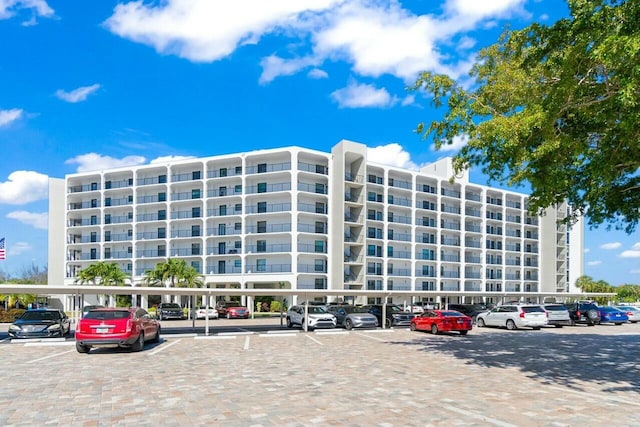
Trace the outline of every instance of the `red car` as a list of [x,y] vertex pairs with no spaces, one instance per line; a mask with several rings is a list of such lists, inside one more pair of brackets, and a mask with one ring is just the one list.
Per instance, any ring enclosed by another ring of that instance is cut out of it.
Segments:
[[147,311],[141,308],[131,307],[133,308],[101,308],[92,310],[86,313],[84,317],[78,321],[75,330],[76,348],[79,353],[88,353],[92,347],[119,347],[130,348],[134,351],[141,351],[146,341],[153,342],[159,342],[161,329],[159,321],[151,317]]
[[429,331],[433,334],[437,334],[440,332],[459,331],[461,335],[466,335],[472,328],[472,318],[454,310],[426,310],[425,312],[415,317],[411,320],[410,329],[413,331]]
[[235,301],[219,301],[216,306],[216,309],[220,317],[226,317],[227,319],[236,318],[249,318],[250,313],[248,308]]

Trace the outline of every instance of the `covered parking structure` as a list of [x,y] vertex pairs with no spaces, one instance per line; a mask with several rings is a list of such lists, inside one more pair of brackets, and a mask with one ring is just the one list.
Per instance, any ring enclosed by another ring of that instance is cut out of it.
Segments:
[[[0,284],[0,294],[17,294],[58,295],[73,298],[74,302],[83,300],[84,295],[130,295],[135,296],[164,295],[175,296],[202,297],[209,301],[213,298],[222,297],[246,297],[250,311],[254,313],[251,301],[257,296],[288,297],[295,297],[307,303],[317,298],[348,299],[345,297],[364,297],[379,298],[383,301],[387,301],[391,297],[404,299],[406,307],[412,305],[416,299],[433,298],[442,301],[442,306],[446,308],[449,298],[469,297],[475,300],[489,298],[502,303],[516,301],[542,303],[549,299],[556,301],[562,301],[578,299],[591,299],[595,297],[603,297],[612,298],[616,293],[542,293],[520,292],[473,292],[406,291],[354,290],[299,289],[247,288],[243,289],[235,288],[189,288],[167,287],[65,285]],[[73,309],[72,319],[77,321],[78,311]],[[206,329],[208,335],[208,318]]]

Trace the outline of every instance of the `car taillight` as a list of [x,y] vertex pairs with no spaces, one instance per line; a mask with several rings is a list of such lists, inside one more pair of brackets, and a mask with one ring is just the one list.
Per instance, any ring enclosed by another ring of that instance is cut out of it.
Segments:
[[519,315],[520,318],[524,318],[525,316],[525,312],[523,311],[521,311]]
[[131,332],[133,327],[133,323],[132,319],[128,319],[127,322],[125,331],[127,332]]
[[581,315],[580,311],[578,311],[580,310],[576,311],[576,316],[580,317]]
[[83,323],[80,319],[77,324],[75,329],[77,333],[78,332],[82,332]]

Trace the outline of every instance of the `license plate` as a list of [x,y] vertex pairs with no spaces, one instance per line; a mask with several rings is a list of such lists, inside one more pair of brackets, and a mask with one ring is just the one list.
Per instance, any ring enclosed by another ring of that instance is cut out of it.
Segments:
[[108,333],[108,328],[97,328],[96,331],[98,333]]

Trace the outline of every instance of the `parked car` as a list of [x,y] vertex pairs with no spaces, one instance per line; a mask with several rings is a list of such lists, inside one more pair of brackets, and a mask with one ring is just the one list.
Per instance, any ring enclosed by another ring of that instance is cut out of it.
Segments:
[[104,308],[91,310],[77,323],[75,332],[76,344],[76,350],[80,353],[88,353],[92,347],[118,347],[129,348],[134,351],[142,351],[146,342],[159,342],[161,330],[160,322],[150,316],[148,312],[141,308],[131,307],[133,308]]
[[472,318],[455,310],[426,310],[425,312],[415,317],[411,320],[410,329],[413,331],[429,331],[433,334],[437,334],[441,332],[457,331],[462,335],[466,335],[472,328]]
[[234,301],[219,301],[216,305],[216,309],[218,313],[219,317],[226,317],[227,319],[238,318],[243,318],[247,319],[249,317],[250,313],[249,309],[241,304],[240,302]]
[[571,325],[571,317],[567,307],[562,304],[546,304],[542,307],[547,311],[548,315],[548,325],[552,325],[558,328],[565,326]]
[[571,323],[573,325],[580,323],[584,323],[590,326],[593,326],[600,323],[601,318],[600,317],[599,308],[592,302],[587,301],[583,302],[564,303],[570,313]]
[[305,320],[308,317],[308,321],[307,329],[311,330],[319,328],[335,328],[337,324],[336,316],[328,312],[320,306],[308,305],[308,316],[306,316],[305,313],[305,306],[297,305],[291,307],[287,311],[286,320],[287,327],[291,328],[297,325],[304,328]]
[[606,323],[613,323],[616,325],[620,325],[629,321],[629,317],[625,313],[618,309],[612,306],[599,306],[600,322],[601,324]]
[[70,334],[70,320],[66,314],[62,311],[57,309],[34,309],[26,311],[11,324],[8,329],[8,335],[12,338],[35,338],[64,337]]
[[636,323],[640,321],[640,308],[633,306],[622,305],[618,306],[614,306],[618,309],[625,313],[629,319],[630,324],[631,323]]
[[182,308],[179,304],[175,303],[160,303],[157,307],[156,314],[159,320],[177,319],[178,320],[184,319],[184,312]]
[[[410,326],[411,320],[416,316],[412,313],[406,313],[398,306],[394,304],[387,304],[386,306],[385,327],[388,328],[392,326]],[[379,326],[382,326],[382,304],[374,304],[372,305],[365,305],[366,310],[377,318]]]
[[192,309],[192,313],[191,317],[197,319],[204,319],[208,317],[210,319],[218,319],[218,311],[212,307],[208,307],[200,306]]
[[448,304],[447,309],[452,310],[458,311],[470,317],[475,324],[476,318],[478,314],[489,310],[493,307],[483,303],[469,303],[467,304]]
[[510,330],[513,330],[524,327],[530,327],[537,330],[548,324],[548,315],[544,308],[540,305],[532,304],[508,304],[495,307],[489,311],[478,314],[476,319],[476,323],[478,327],[490,326],[505,327]]
[[417,301],[412,303],[405,306],[405,311],[410,313],[417,314],[423,313],[426,309],[434,309],[434,303],[430,302]]
[[348,330],[355,328],[378,327],[378,321],[375,316],[362,307],[351,305],[330,305],[327,310],[327,311],[335,316],[337,321],[337,325],[342,326]]
[[81,317],[84,317],[87,312],[94,309],[100,308],[104,308],[104,306],[102,305],[87,305],[83,307]]

